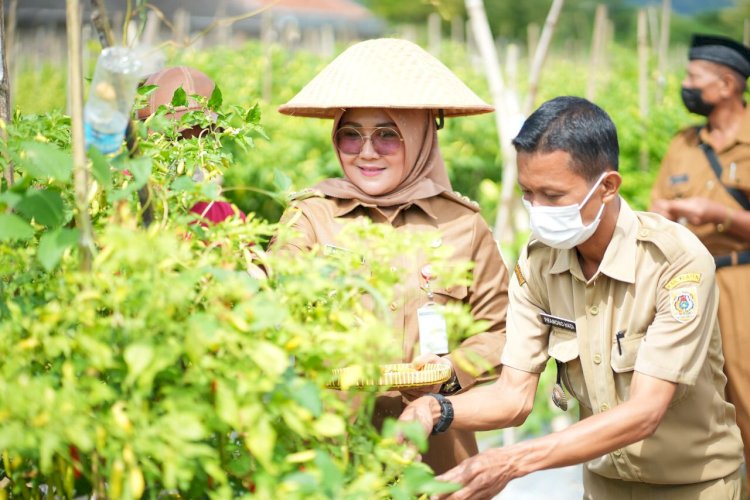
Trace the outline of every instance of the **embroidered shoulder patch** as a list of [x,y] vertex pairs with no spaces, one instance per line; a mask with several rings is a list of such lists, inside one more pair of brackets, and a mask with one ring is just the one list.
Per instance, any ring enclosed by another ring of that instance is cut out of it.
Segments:
[[526,280],[521,271],[519,264],[517,263],[515,267],[515,274],[517,278],[519,285],[523,286],[526,282]]
[[680,275],[679,275],[669,281],[665,286],[666,290],[671,290],[677,286],[683,283],[693,282],[694,283],[700,283],[701,279],[701,273],[685,273]]
[[697,287],[692,286],[670,290],[670,307],[672,316],[679,322],[684,323],[691,321],[697,316],[698,310],[698,302]]

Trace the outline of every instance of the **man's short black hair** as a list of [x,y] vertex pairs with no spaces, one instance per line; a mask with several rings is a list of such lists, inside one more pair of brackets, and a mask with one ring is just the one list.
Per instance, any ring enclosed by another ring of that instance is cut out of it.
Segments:
[[517,136],[512,142],[518,152],[533,153],[551,153],[557,151],[567,152],[571,158],[570,168],[579,175],[590,181],[596,180],[603,172],[610,170],[618,170],[619,145],[615,125],[604,110],[587,100],[579,97],[569,96],[561,96],[544,103],[526,120]]

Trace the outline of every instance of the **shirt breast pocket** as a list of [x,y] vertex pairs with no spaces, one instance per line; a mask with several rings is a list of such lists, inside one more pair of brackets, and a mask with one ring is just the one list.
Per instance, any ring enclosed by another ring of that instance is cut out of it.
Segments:
[[[632,335],[626,336],[613,343],[611,350],[611,367],[614,373],[614,379],[618,402],[626,401],[629,396],[629,391],[639,350],[645,340],[646,332],[639,332]],[[686,395],[689,387],[683,384],[678,384],[676,391],[669,406],[673,406],[683,399]]]
[[586,387],[579,355],[579,350],[578,339],[575,333],[557,328],[553,327],[549,336],[548,351],[548,355],[561,364],[559,368],[563,371],[560,375],[563,383],[568,392],[583,406],[590,409],[591,407]]
[[441,304],[445,304],[452,301],[462,302],[468,296],[468,287],[460,285],[447,288],[434,289],[434,302]]

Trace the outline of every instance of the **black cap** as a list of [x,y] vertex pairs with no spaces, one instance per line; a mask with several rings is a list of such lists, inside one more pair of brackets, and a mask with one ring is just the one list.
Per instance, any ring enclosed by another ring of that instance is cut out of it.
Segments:
[[689,60],[706,60],[726,66],[738,72],[745,78],[750,77],[750,48],[730,38],[716,35],[702,35],[696,34],[692,37],[689,55]]

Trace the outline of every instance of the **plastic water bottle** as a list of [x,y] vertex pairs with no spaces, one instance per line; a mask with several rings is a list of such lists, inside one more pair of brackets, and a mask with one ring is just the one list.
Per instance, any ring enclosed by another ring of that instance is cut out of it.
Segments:
[[131,50],[125,47],[110,47],[104,49],[98,59],[88,99],[84,108],[84,126],[86,147],[95,147],[104,154],[114,153],[121,147],[131,111],[140,74],[141,64]]

